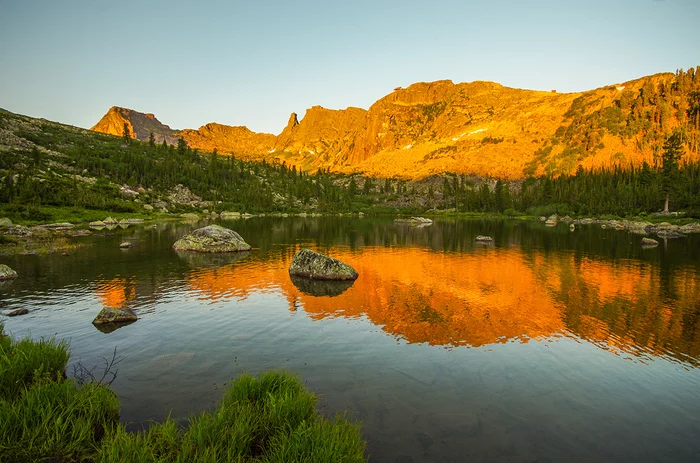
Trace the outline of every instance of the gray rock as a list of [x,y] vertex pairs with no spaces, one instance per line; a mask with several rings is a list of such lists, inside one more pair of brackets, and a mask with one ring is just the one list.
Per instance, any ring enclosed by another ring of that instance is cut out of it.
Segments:
[[700,224],[698,223],[692,223],[681,226],[679,231],[682,233],[700,233]]
[[28,237],[33,235],[33,231],[29,227],[18,225],[13,225],[8,227],[5,233],[10,236],[23,236]]
[[193,231],[183,237],[174,243],[173,248],[176,250],[187,251],[210,252],[232,252],[249,251],[251,247],[239,234],[232,230],[218,225],[211,225]]
[[120,308],[104,307],[93,321],[92,323],[95,325],[117,323],[122,323],[137,321],[137,316],[131,309],[125,308]]
[[154,207],[149,204],[144,204],[143,207],[144,210],[149,211],[149,212],[154,210]]
[[119,246],[120,248],[125,249],[131,248],[134,247],[134,244],[130,242],[126,241],[123,241]]
[[399,218],[394,220],[394,223],[399,223],[415,225],[429,225],[433,223],[434,222],[430,219],[422,217],[412,217],[408,219]]
[[118,222],[115,218],[110,216],[110,217],[105,218],[102,222],[106,225],[118,224]]
[[7,314],[8,317],[13,317],[18,316],[25,315],[29,313],[29,310],[25,308],[21,308],[12,311],[8,313]]
[[17,278],[17,272],[8,266],[4,264],[0,264],[0,281],[7,280],[9,280]]
[[657,234],[658,237],[663,238],[671,239],[676,238],[681,238],[686,236],[674,230],[657,230],[656,234]]
[[550,217],[546,219],[545,224],[547,226],[553,226],[557,225],[558,221],[558,216],[555,214],[554,214],[550,216]]
[[644,237],[641,241],[641,245],[645,247],[654,247],[659,245],[659,242],[655,240],[650,238]]
[[570,231],[573,231],[571,232],[575,231],[576,227],[575,228],[575,224],[571,223],[569,226]]
[[476,242],[486,243],[490,243],[494,241],[492,237],[483,235],[477,235],[475,239]]
[[324,280],[354,280],[358,278],[358,273],[349,265],[338,260],[315,252],[308,249],[301,249],[293,258],[289,270],[290,275],[295,276],[313,279]]

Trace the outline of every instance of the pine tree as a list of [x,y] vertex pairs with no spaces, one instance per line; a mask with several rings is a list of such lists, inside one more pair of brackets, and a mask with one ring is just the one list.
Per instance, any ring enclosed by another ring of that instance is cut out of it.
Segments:
[[664,144],[664,150],[662,158],[663,187],[665,195],[664,213],[668,213],[671,188],[678,171],[678,162],[682,154],[683,148],[680,131],[676,130],[673,134],[669,136]]
[[131,141],[131,135],[129,127],[127,122],[124,122],[123,127],[123,139],[126,144],[129,144]]

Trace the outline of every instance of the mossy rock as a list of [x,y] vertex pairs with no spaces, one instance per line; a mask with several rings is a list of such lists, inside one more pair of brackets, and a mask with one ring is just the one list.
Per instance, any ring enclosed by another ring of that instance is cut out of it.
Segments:
[[232,230],[218,225],[212,225],[192,231],[174,243],[173,248],[178,251],[217,252],[236,252],[249,251],[251,247],[239,234]]
[[305,278],[323,280],[354,280],[358,278],[358,274],[353,267],[336,259],[317,253],[308,249],[301,249],[293,258],[289,270],[290,275]]
[[5,228],[10,227],[13,225],[12,221],[8,218],[3,217],[1,218],[0,219],[0,228]]
[[137,320],[137,316],[132,310],[123,308],[104,307],[94,320],[92,323],[96,325],[118,323],[129,323]]
[[9,280],[17,278],[17,272],[8,266],[4,264],[0,264],[0,281],[7,280]]
[[642,246],[647,247],[655,247],[659,245],[659,242],[651,238],[645,238],[642,238],[641,243]]

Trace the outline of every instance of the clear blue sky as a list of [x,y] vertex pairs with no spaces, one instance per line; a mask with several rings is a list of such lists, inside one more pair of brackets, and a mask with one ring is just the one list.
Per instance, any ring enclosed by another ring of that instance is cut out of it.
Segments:
[[519,88],[566,91],[586,90],[647,75],[700,65],[700,0],[601,0],[532,1],[518,0],[392,1],[306,1],[302,0],[268,1],[88,0],[0,0],[0,107],[15,112],[90,128],[113,104],[151,113],[174,128],[196,128],[211,121],[232,125],[246,125],[253,130],[280,133],[292,111],[302,114],[312,105],[334,108],[366,107],[395,88],[419,81],[450,79],[456,82],[488,80]]

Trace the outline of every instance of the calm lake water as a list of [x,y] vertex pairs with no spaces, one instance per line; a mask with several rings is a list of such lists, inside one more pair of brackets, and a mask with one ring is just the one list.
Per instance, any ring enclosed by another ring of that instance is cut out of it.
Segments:
[[[86,244],[69,255],[0,257],[21,275],[16,281],[0,286],[0,310],[27,307],[31,314],[4,320],[6,330],[16,336],[69,338],[74,362],[93,366],[116,351],[122,357],[114,387],[122,401],[122,419],[134,428],[169,415],[185,421],[189,414],[214,407],[227,381],[243,371],[256,372],[282,367],[299,373],[320,397],[323,412],[349,411],[350,416],[362,419],[371,462],[502,462],[616,461],[621,462],[700,462],[700,235],[666,242],[654,249],[642,249],[637,235],[590,226],[570,232],[565,224],[551,229],[538,222],[462,220],[441,220],[424,229],[392,224],[391,219],[329,217],[323,218],[262,218],[218,223],[236,230],[255,248],[250,253],[231,255],[178,254],[170,248],[178,237],[205,224],[165,223],[100,232],[104,235],[75,239]],[[361,276],[350,287],[291,281],[287,271],[293,253],[305,246],[352,264]],[[130,307],[140,316],[137,322],[104,334],[90,323],[103,306]],[[480,233],[494,237],[494,245],[477,245],[473,239]],[[128,251],[117,248],[123,238],[136,244]]]

